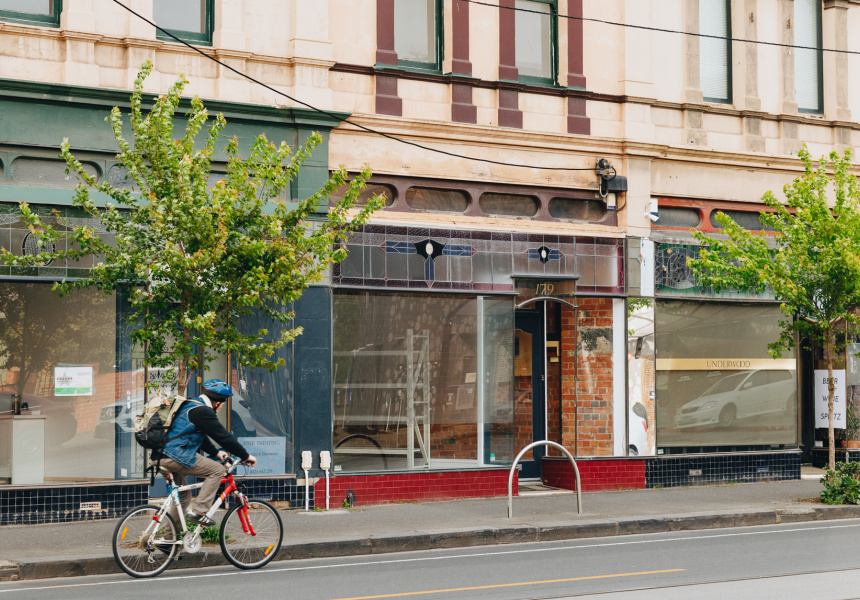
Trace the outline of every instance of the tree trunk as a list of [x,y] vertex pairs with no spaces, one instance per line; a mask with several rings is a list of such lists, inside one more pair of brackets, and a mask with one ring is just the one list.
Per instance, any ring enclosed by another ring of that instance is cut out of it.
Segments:
[[825,339],[825,356],[827,364],[828,376],[828,461],[829,469],[835,470],[835,442],[834,419],[834,407],[835,385],[833,378],[833,351],[835,343],[835,334],[831,331],[827,331]]

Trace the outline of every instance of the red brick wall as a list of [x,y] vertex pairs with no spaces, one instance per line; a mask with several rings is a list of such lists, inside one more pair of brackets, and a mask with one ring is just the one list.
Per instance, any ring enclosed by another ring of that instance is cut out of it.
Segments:
[[[562,307],[562,362],[563,446],[573,449],[576,437],[575,454],[581,456],[611,456],[613,452],[613,423],[612,410],[613,388],[612,351],[612,298],[579,298],[579,332],[575,332],[574,311],[567,307]],[[578,411],[574,407],[574,355],[578,350]],[[574,414],[578,431],[574,431]]]
[[[645,460],[630,459],[632,460],[599,460],[577,461],[582,488],[584,492],[626,489],[645,489]],[[544,484],[564,489],[575,489],[575,476],[573,468],[568,460],[559,458],[550,460],[544,459],[542,465],[542,479]]]
[[[379,475],[348,475],[331,477],[329,481],[330,508],[341,507],[349,489],[354,492],[357,506],[394,503],[406,501],[426,502],[467,498],[506,497],[509,471],[504,470],[480,471],[419,473]],[[324,478],[316,482],[314,495],[316,507],[325,507],[325,482]],[[513,484],[513,494],[517,495],[518,478],[515,472]]]

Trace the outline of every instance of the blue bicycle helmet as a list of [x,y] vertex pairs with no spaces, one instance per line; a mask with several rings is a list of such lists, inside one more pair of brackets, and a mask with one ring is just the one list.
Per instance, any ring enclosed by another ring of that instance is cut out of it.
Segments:
[[203,392],[213,401],[222,402],[232,395],[233,392],[230,386],[222,380],[218,379],[211,379],[203,383]]

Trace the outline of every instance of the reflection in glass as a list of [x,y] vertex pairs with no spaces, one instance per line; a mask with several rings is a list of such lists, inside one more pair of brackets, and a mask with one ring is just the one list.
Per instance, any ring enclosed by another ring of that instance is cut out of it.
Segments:
[[512,300],[508,298],[503,299],[486,297],[482,299],[483,305],[483,401],[485,444],[486,448],[484,462],[488,464],[510,463],[515,456],[513,418],[514,362],[514,316]]
[[[660,447],[699,447],[750,445],[791,445],[797,443],[797,387],[795,370],[784,368],[784,363],[774,363],[773,369],[660,370],[656,379],[658,443]],[[777,339],[782,316],[778,306],[766,305],[715,304],[659,301],[656,312],[656,348],[661,359],[683,358],[688,359],[769,359],[767,344]],[[783,354],[783,359],[794,359],[791,351]]]
[[0,483],[40,484],[61,481],[106,481],[142,476],[142,451],[132,440],[133,420],[142,405],[143,371],[139,356],[133,356],[128,344],[117,345],[117,297],[92,290],[80,290],[64,298],[51,291],[50,284],[0,282]]
[[165,29],[195,33],[206,33],[206,19],[205,0],[154,0],[153,9],[154,19],[157,25]]
[[[343,292],[334,294],[334,462],[344,471],[373,471],[453,466],[478,459],[479,426],[490,435],[485,447],[507,453],[504,436],[509,432],[512,415],[508,382],[485,367],[485,379],[479,380],[478,298],[461,296]],[[489,303],[485,313],[486,336],[496,345],[505,343],[506,318],[503,305]],[[495,353],[481,355],[494,364],[508,360],[501,347]],[[512,301],[506,301],[508,314],[513,312]],[[488,424],[481,426],[481,412]],[[478,386],[484,384],[483,398]]]
[[[291,378],[294,344],[287,344],[277,351],[270,359],[283,359],[286,366],[272,372],[263,368],[251,369],[242,364],[242,356],[231,356],[231,385],[235,393],[230,400],[230,430],[248,450],[260,459],[260,454],[264,456],[265,464],[259,464],[250,474],[277,475],[293,472],[293,383]],[[259,330],[264,329],[270,332],[261,340],[273,342],[284,325],[263,314],[243,316],[239,330],[245,335],[256,335]],[[279,312],[288,312],[290,307],[280,307]]]
[[515,42],[516,46],[516,66],[520,76],[536,77],[548,79],[552,77],[550,4],[525,0],[516,0]]
[[426,63],[436,63],[436,0],[397,0],[394,4],[394,46],[399,60]]
[[23,13],[47,16],[54,16],[54,0],[0,0],[0,10],[6,10]]
[[630,299],[628,306],[628,396],[629,400],[628,429],[628,454],[632,456],[654,455],[656,450],[655,437],[655,389],[654,316],[653,299]]

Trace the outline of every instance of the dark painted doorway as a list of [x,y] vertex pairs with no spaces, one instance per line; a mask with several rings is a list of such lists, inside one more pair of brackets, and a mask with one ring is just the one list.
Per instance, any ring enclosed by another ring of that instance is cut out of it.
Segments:
[[[531,442],[546,440],[545,362],[546,357],[544,329],[544,303],[539,303],[531,310],[517,311],[515,318],[515,415],[514,422],[515,450],[517,454]],[[546,446],[539,446],[534,448],[521,458],[522,469],[519,475],[520,479],[541,478],[541,459],[545,454]]]

